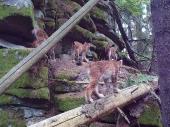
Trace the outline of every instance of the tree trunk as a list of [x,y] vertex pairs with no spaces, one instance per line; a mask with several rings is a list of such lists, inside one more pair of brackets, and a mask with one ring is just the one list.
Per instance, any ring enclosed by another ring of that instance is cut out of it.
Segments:
[[155,49],[155,41],[153,41],[153,46],[152,57],[151,66],[149,71],[154,74],[158,75],[158,62],[157,59],[158,61],[157,56]]
[[162,111],[162,119],[164,127],[169,127],[170,125],[170,51],[170,27],[170,0],[152,0],[151,5],[152,16],[153,28],[153,32],[155,39],[155,49],[157,53],[158,66],[159,82],[160,88],[160,92]]
[[115,2],[110,2],[111,7],[113,8],[113,12],[115,16],[116,20],[116,22],[120,31],[121,34],[126,46],[126,48],[131,59],[136,62],[136,59],[134,53],[129,44],[129,40],[126,34],[122,25],[121,19],[120,18],[119,13],[114,3]]

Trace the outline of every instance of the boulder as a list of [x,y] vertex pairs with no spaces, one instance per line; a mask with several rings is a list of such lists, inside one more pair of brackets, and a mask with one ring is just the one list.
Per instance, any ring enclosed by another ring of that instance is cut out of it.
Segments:
[[18,0],[9,0],[5,1],[0,1],[0,38],[10,42],[18,45],[22,45],[27,47],[31,47],[30,44],[31,43],[33,42],[34,38],[31,31],[32,31],[34,24],[35,20],[34,22],[33,6],[31,0],[24,0],[26,1]]

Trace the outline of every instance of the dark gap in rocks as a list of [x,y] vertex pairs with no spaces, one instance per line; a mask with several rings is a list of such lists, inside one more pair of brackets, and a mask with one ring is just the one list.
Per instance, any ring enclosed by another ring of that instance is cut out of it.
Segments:
[[33,28],[33,23],[31,18],[27,16],[24,16],[16,14],[16,15],[9,16],[5,18],[2,20],[0,20],[0,38],[4,39],[5,40],[10,42],[11,43],[24,46],[27,47],[31,47],[31,44],[35,38],[34,37],[31,32]]

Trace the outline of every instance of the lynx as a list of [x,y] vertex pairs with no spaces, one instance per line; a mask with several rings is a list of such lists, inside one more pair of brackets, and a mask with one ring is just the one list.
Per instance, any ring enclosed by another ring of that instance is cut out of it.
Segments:
[[92,62],[89,66],[89,70],[88,70],[90,78],[90,82],[87,86],[85,92],[85,96],[86,102],[91,102],[89,103],[93,102],[92,96],[91,98],[93,92],[95,92],[96,95],[100,98],[104,97],[104,95],[100,93],[99,94],[98,83],[101,80],[105,81],[104,82],[104,84],[107,84],[110,79],[112,83],[117,85],[114,85],[114,92],[118,92],[119,90],[116,82],[117,82],[118,73],[120,72],[120,69],[122,65],[122,60],[118,61],[114,60],[108,61],[104,60],[106,61],[102,61]]
[[74,41],[74,47],[73,45],[75,56],[76,59],[77,57],[77,60],[80,60],[81,64],[83,60],[87,62],[89,62],[89,61],[86,57],[87,52],[89,51],[90,47],[95,47],[95,46],[91,44],[86,42],[83,44],[77,41]]

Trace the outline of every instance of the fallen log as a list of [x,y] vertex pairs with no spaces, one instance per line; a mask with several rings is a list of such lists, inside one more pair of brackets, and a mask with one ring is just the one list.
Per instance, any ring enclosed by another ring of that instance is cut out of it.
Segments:
[[75,127],[82,124],[93,121],[93,120],[97,118],[108,114],[114,111],[119,107],[122,107],[145,95],[151,91],[154,87],[151,85],[142,84],[138,86],[135,85],[124,89],[119,93],[115,95],[110,95],[98,100],[91,104],[87,104],[69,111],[63,113],[58,115],[44,120],[40,122],[30,126],[28,127]]

